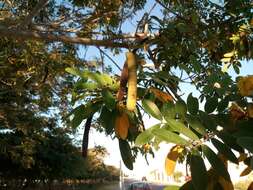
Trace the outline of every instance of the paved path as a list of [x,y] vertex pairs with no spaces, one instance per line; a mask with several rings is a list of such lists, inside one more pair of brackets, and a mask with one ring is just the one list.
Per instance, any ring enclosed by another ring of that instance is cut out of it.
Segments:
[[[153,190],[163,190],[164,187],[166,187],[166,185],[159,184],[150,182],[148,182],[150,185],[152,189]],[[125,185],[125,190],[127,190],[128,185],[135,182],[140,182],[140,180],[130,179],[125,179],[124,183]]]
[[[120,190],[120,186],[119,182],[115,182],[113,183],[108,184],[104,184],[93,186],[87,187],[89,186],[82,186],[78,188],[74,189],[76,190]],[[164,190],[162,189],[166,186],[165,185],[149,182],[148,182],[150,185],[152,189],[153,190]],[[132,179],[124,179],[124,188],[125,186],[124,190],[127,190],[128,186],[132,183],[136,182],[140,182],[140,180]],[[72,190],[73,190],[73,189],[69,189]]]

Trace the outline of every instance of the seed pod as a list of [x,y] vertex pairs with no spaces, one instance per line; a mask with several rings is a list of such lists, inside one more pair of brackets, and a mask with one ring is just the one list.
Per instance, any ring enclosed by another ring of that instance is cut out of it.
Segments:
[[136,63],[136,59],[134,53],[130,52],[127,52],[126,55],[127,62],[128,68],[128,85],[127,102],[127,109],[130,111],[134,111],[136,107],[137,89],[137,78]]
[[116,118],[115,123],[115,132],[118,137],[124,140],[127,138],[128,134],[128,130],[130,125],[129,123],[129,119],[127,114],[123,112],[123,113]]
[[126,87],[128,80],[128,67],[127,62],[125,62],[121,73],[120,80],[120,85],[117,95],[117,100],[120,101],[123,99]]
[[165,102],[173,102],[173,97],[169,94],[162,91],[158,89],[151,87],[150,90],[155,96],[158,100],[164,103]]
[[252,103],[248,105],[247,108],[248,117],[253,118],[253,104]]

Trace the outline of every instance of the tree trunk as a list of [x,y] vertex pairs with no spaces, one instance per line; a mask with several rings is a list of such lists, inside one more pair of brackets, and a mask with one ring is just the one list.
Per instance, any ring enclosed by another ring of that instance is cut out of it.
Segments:
[[87,157],[88,147],[89,137],[89,133],[90,129],[93,116],[92,114],[91,116],[87,118],[84,129],[83,137],[82,146],[82,155],[85,159]]

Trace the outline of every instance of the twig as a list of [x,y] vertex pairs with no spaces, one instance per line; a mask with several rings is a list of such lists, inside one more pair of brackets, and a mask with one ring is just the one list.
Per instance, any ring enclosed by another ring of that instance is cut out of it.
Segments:
[[155,2],[151,8],[148,13],[148,15],[150,15],[152,11],[153,11],[157,4],[157,2]]
[[162,6],[162,7],[176,16],[182,20],[186,21],[187,23],[188,21],[188,20],[181,16],[177,13],[172,10],[163,4],[160,0],[156,0],[156,2]]
[[81,44],[91,46],[99,46],[115,48],[127,48],[127,49],[136,47],[134,45],[126,42],[115,42],[111,40],[94,40],[96,39],[87,38],[73,37],[65,35],[59,35],[43,32],[39,32],[9,28],[0,25],[0,36],[3,37],[15,39],[21,39],[26,40],[30,39],[44,41],[54,42],[59,41],[64,43]]
[[104,56],[105,54],[101,51],[101,47],[99,50],[101,59],[101,64],[102,72],[103,74],[105,69],[104,66]]
[[101,53],[102,52],[115,66],[121,71],[122,71],[122,70],[114,60],[104,51],[99,47],[97,47]]

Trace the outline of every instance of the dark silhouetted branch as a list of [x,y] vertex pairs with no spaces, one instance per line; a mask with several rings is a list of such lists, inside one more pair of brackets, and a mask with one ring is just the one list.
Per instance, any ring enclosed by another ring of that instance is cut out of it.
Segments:
[[132,43],[132,45],[128,43],[124,42],[115,42],[111,40],[96,40],[88,38],[73,37],[64,35],[59,35],[48,33],[39,32],[24,30],[20,30],[13,28],[8,28],[4,26],[0,26],[0,37],[4,37],[12,39],[34,40],[45,41],[47,41],[52,42],[57,41],[65,43],[80,44],[90,46],[98,46],[107,47],[114,48],[112,47],[119,48],[125,48],[129,49],[134,47]]
[[36,5],[34,8],[28,15],[20,25],[21,28],[24,28],[32,22],[32,20],[40,11],[41,10],[46,6],[49,1],[50,0],[40,0]]

